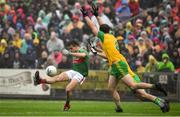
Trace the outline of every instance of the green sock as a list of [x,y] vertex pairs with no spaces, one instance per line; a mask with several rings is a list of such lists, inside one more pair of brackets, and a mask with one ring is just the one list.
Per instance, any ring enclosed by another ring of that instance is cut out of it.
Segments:
[[160,98],[157,97],[154,101],[154,103],[160,107],[163,107],[164,105],[164,100]]

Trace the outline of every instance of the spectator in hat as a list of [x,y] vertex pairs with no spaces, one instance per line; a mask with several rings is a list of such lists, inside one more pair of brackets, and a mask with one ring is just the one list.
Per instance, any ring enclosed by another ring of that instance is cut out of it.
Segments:
[[4,39],[3,38],[0,42],[0,55],[3,55],[7,49],[8,45],[7,46],[7,41]]
[[154,56],[153,55],[149,55],[149,59],[148,62],[145,67],[145,72],[157,72],[158,70],[158,62]]
[[139,49],[140,55],[142,55],[143,56],[146,51],[147,53],[147,49],[145,41],[142,37],[139,37],[137,43],[137,45]]
[[159,62],[159,66],[158,71],[163,72],[174,72],[175,70],[174,64],[170,61],[169,55],[166,53],[165,52],[162,56],[162,61]]
[[145,67],[143,66],[141,61],[138,60],[134,63],[136,63],[136,70],[137,74],[138,74],[142,75],[140,74],[144,73],[145,69]]
[[118,8],[116,12],[117,12],[119,20],[119,22],[121,22],[131,17],[131,13],[130,9],[128,5],[128,1],[126,0],[122,0],[122,5]]
[[22,38],[21,40],[19,32],[16,32],[13,36],[13,38],[12,42],[13,46],[20,49],[22,44]]

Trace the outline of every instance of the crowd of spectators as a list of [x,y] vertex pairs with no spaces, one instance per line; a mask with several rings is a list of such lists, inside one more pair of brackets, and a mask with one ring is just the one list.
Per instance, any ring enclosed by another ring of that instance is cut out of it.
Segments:
[[[153,9],[141,9],[140,4],[140,0],[73,0],[0,0],[0,68],[13,68],[17,69],[24,68],[40,68],[42,69],[49,65],[56,65],[58,68],[67,69],[71,67],[71,57],[63,56],[62,51],[66,46],[65,45],[71,40],[76,40],[80,42],[83,47],[88,48],[87,40],[91,40],[92,36],[90,31],[87,26],[83,21],[83,18],[80,11],[82,5],[86,8],[84,9],[91,11],[88,2],[92,1],[99,6],[99,12],[104,22],[108,24],[112,29],[116,37],[117,37],[120,48],[120,52],[125,56],[126,56],[131,68],[139,73],[158,71],[174,71],[180,69],[180,29],[179,31],[180,23],[180,0],[163,0],[161,4],[153,6]],[[94,56],[90,51],[90,69],[107,69],[107,65],[106,61],[98,56]],[[95,45],[98,46],[100,40],[96,39]],[[91,13],[90,16],[93,19]]]

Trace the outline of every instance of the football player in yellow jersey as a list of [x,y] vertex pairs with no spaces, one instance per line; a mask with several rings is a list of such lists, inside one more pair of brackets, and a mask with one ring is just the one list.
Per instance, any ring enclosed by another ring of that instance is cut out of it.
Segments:
[[109,78],[108,87],[111,92],[112,95],[115,103],[116,105],[116,112],[121,112],[123,111],[120,105],[120,97],[116,89],[119,80],[122,80],[140,99],[143,98],[147,99],[153,102],[161,108],[162,112],[168,112],[169,110],[169,103],[168,101],[157,97],[150,94],[146,93],[144,89],[154,89],[162,92],[166,95],[167,95],[166,91],[162,88],[161,84],[157,83],[158,84],[152,84],[141,82],[138,76],[132,71],[127,62],[124,56],[119,52],[117,43],[117,39],[111,34],[110,33],[110,27],[106,24],[104,24],[98,15],[98,7],[93,4],[92,5],[92,12],[97,19],[100,26],[100,28],[98,31],[97,27],[96,27],[88,16],[88,12],[82,7],[81,11],[85,20],[92,31],[94,35],[100,38],[103,51],[103,53],[99,53],[97,54],[107,59],[109,63],[110,71],[109,69],[110,74]]

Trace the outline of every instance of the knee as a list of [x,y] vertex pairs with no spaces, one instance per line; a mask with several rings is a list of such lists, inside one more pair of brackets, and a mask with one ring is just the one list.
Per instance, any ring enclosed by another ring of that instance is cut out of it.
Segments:
[[137,83],[133,83],[128,86],[133,90],[137,89]]
[[66,87],[65,91],[67,92],[71,92],[72,90],[68,87]]

